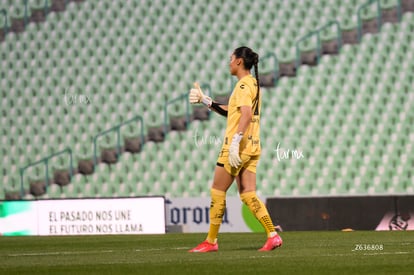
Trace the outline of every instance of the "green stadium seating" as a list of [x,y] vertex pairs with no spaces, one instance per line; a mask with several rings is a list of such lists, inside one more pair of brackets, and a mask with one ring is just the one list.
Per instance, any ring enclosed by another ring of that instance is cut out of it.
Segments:
[[[338,19],[343,30],[356,28],[356,8],[367,1],[338,1],[328,0],[296,2],[258,2],[255,6],[244,0],[239,3],[213,0],[206,5],[192,1],[180,1],[178,5],[156,0],[147,5],[140,5],[135,1],[127,1],[121,4],[105,0],[99,1],[69,2],[64,13],[51,12],[43,24],[28,23],[23,34],[9,33],[0,45],[2,54],[1,65],[2,108],[8,115],[2,119],[2,138],[14,142],[2,148],[2,154],[11,157],[2,159],[2,178],[6,189],[19,189],[18,168],[67,147],[73,148],[75,164],[80,160],[93,157],[92,138],[98,133],[139,114],[145,118],[145,135],[150,127],[162,126],[164,103],[188,90],[194,81],[209,82],[215,95],[228,94],[230,85],[227,64],[231,49],[244,43],[254,48],[263,56],[266,52],[275,52],[280,62],[289,62],[295,59],[295,43],[301,36],[333,19]],[[381,34],[366,34],[358,46],[344,45],[338,57],[323,56],[317,67],[302,66],[296,78],[281,78],[277,88],[263,89],[262,124],[263,155],[258,173],[259,191],[262,195],[297,195],[374,194],[410,191],[413,176],[410,172],[411,160],[403,161],[403,154],[393,156],[393,152],[412,152],[408,136],[412,131],[412,105],[409,96],[414,80],[412,58],[414,24],[412,13],[405,13],[400,24],[383,24]],[[221,139],[226,121],[212,113],[208,122],[193,121],[186,132],[170,132],[163,144],[147,143],[140,154],[120,157],[114,169],[108,170],[100,163],[91,177],[76,175],[70,185],[61,188],[51,185],[46,195],[50,197],[63,197],[165,194],[169,196],[188,196],[207,195],[219,147],[216,141]],[[305,159],[276,161],[275,150],[278,143],[286,148],[304,150]],[[1,1],[0,7],[9,7],[12,16],[21,16],[21,8],[16,1]],[[169,110],[170,117],[182,116],[185,110],[173,104]],[[99,143],[98,149],[115,147],[113,138]],[[373,18],[376,9],[372,7],[363,12],[363,19]],[[240,22],[237,11],[249,10],[246,20]],[[31,8],[39,9],[44,1],[28,1]],[[396,6],[396,1],[381,1],[384,8]],[[126,135],[138,135],[138,129],[129,128]],[[84,95],[89,96],[90,104],[78,101]],[[200,135],[200,146],[195,145],[194,134]],[[310,42],[303,49],[312,50],[316,46]],[[332,33],[326,32],[322,39],[332,39]],[[200,159],[202,170],[193,163]],[[391,138],[394,148],[386,149]],[[264,62],[262,70],[269,70]],[[39,170],[35,177],[43,177]]]

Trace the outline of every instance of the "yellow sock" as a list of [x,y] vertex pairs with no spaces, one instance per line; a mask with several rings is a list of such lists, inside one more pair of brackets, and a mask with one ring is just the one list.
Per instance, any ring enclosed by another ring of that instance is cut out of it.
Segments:
[[219,230],[226,207],[226,192],[214,189],[211,189],[211,194],[210,217],[210,224],[209,231],[207,237],[207,241],[210,243],[215,243],[217,240],[217,238]]
[[270,216],[266,207],[263,203],[257,196],[255,191],[251,191],[251,192],[242,193],[240,196],[241,199],[248,207],[262,225],[264,228],[268,237],[272,237],[277,234]]

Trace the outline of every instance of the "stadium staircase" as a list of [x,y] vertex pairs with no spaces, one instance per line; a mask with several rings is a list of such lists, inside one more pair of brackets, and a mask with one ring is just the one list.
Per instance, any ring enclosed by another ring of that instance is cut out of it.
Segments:
[[[2,195],[7,199],[25,199],[162,195],[169,197],[203,196],[207,195],[217,152],[220,145],[224,120],[208,113],[205,108],[188,106],[186,92],[195,80],[210,80],[202,85],[205,91],[219,100],[225,100],[234,80],[227,77],[228,50],[243,44],[249,45],[261,54],[261,77],[263,85],[262,125],[264,150],[258,175],[258,193],[267,196],[378,194],[414,193],[413,156],[414,126],[412,88],[414,83],[412,62],[414,43],[414,1],[281,1],[277,10],[267,1],[233,3],[214,1],[201,5],[197,1],[183,0],[180,5],[168,5],[168,1],[124,1],[115,5],[113,1],[26,1],[34,9],[23,8],[14,1],[6,1],[0,7],[9,7],[12,12],[2,9],[6,25],[0,34],[2,58],[1,85],[2,89]],[[242,28],[236,28],[237,15],[225,11],[251,9]],[[233,187],[229,194],[237,194]]]

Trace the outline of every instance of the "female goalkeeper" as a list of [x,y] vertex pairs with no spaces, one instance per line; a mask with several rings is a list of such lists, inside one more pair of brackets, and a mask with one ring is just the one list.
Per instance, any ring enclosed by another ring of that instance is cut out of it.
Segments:
[[[282,245],[282,239],[277,233],[265,205],[256,195],[256,167],[259,160],[261,151],[260,142],[260,92],[258,74],[258,65],[259,59],[258,54],[247,47],[238,47],[232,54],[229,66],[231,75],[237,76],[238,81],[230,97],[228,105],[223,105],[213,101],[210,97],[204,95],[197,83],[188,96],[191,104],[202,103],[217,113],[227,117],[227,125],[223,145],[217,161],[214,178],[211,190],[210,223],[209,231],[206,240],[188,252],[212,252],[218,250],[217,237],[226,206],[226,193],[235,178],[241,199],[248,207],[260,222],[267,232],[267,241],[259,251],[270,251]],[[255,78],[251,75],[250,70],[254,66]]]

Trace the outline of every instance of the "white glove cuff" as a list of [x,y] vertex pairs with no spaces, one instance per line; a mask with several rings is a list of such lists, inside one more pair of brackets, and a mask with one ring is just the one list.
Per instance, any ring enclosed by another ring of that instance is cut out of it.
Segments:
[[212,103],[212,99],[210,97],[206,96],[204,96],[203,98],[202,96],[201,102],[205,105],[209,107],[210,107]]
[[243,136],[238,133],[237,133],[233,136],[232,141],[232,143],[237,142],[235,143],[239,144],[243,137]]

